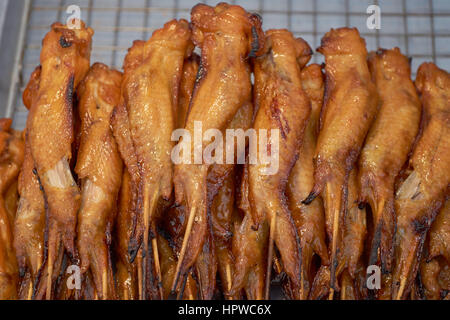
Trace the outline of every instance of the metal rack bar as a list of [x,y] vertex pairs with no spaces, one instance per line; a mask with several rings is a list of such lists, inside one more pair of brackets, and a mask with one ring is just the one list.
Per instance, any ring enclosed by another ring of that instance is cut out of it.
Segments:
[[[404,0],[374,0],[370,1],[342,0],[281,0],[276,2],[267,0],[227,0],[231,3],[241,5],[250,11],[258,12],[263,18],[265,28],[288,28],[297,36],[305,36],[314,50],[320,43],[320,38],[328,27],[353,26],[358,27],[362,36],[366,38],[369,51],[382,47],[400,46],[408,56],[413,57],[416,64],[414,71],[418,63],[428,60],[444,62],[443,68],[450,69],[450,50],[437,50],[436,45],[446,41],[436,41],[436,37],[450,39],[450,31],[445,33],[445,23],[450,26],[450,0],[447,10],[444,4],[431,0],[420,2],[420,10],[413,7],[414,3]],[[92,55],[93,59],[109,64],[113,67],[120,68],[122,63],[121,59],[134,39],[147,39],[154,30],[162,26],[163,22],[174,18],[187,17],[196,0],[123,0],[113,1],[91,0],[71,0],[70,4],[79,4],[88,25],[101,35],[94,39]],[[25,26],[24,37],[18,43],[20,47],[17,64],[19,82],[7,101],[11,101],[11,108],[17,103],[16,109],[19,117],[27,116],[19,98],[31,72],[38,63],[42,37],[54,19],[64,20],[67,1],[57,0],[32,0],[30,20]],[[365,26],[367,15],[365,6],[371,3],[379,5],[382,11],[382,30],[368,30]],[[431,39],[430,45],[418,51],[412,41],[425,43]],[[315,54],[312,61],[320,63],[324,60],[321,55]],[[221,1],[207,0],[197,0],[212,5]],[[428,20],[428,25],[414,24],[413,20],[422,22]],[[438,5],[446,10],[434,11]],[[445,65],[447,60],[449,65]]]

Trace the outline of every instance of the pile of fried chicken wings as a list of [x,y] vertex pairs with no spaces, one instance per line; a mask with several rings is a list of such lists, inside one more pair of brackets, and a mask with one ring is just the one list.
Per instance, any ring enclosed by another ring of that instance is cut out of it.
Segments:
[[[450,74],[431,63],[422,63],[413,82],[409,59],[396,48],[367,52],[365,42],[356,28],[335,28],[325,34],[317,51],[325,57],[324,65],[308,64],[313,52],[308,44],[285,29],[263,31],[261,18],[239,6],[222,3],[212,7],[200,3],[192,9],[191,20],[170,20],[146,41],[136,40],[125,57],[122,73],[98,62],[91,65],[90,55],[93,30],[80,21],[78,29],[54,22],[42,43],[40,65],[33,71],[22,97],[29,114],[24,132],[14,131],[10,119],[0,119],[0,299],[270,299],[272,286],[281,286],[285,298],[345,300],[376,299],[450,299]],[[173,150],[178,146],[172,135],[180,128],[194,137],[199,122],[204,133],[212,129],[225,134],[231,129],[253,132],[259,144],[256,151],[247,136],[244,147],[234,149],[232,161],[197,161],[196,155],[211,147],[212,138],[204,136],[183,151],[183,162],[173,161]],[[277,156],[277,169],[270,173],[270,163],[252,160],[252,152],[263,152]]]

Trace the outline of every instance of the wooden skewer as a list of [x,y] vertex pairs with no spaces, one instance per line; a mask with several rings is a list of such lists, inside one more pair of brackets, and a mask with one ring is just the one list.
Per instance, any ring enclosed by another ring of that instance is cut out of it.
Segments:
[[48,256],[47,276],[46,299],[46,300],[50,300],[51,298],[52,283],[53,267],[53,257],[52,250],[54,250],[53,245],[50,249],[49,247]]
[[30,276],[30,278],[29,287],[27,296],[27,300],[31,300],[32,299],[33,291],[33,282],[31,278]]
[[231,267],[229,261],[226,265],[226,272],[227,284],[227,288],[228,292],[230,292],[232,287],[232,282],[231,271]]
[[[147,282],[146,278],[147,272],[147,259],[149,244],[149,237],[150,221],[156,208],[157,203],[159,196],[159,192],[154,192],[153,197],[149,203],[149,187],[146,185],[144,188],[144,243],[145,257],[140,265],[143,269],[142,273],[143,275],[144,289]],[[161,273],[159,265],[159,259],[158,255],[157,242],[156,238],[153,239],[156,241],[156,253],[155,251],[155,247],[152,239],[152,247],[154,255],[155,261],[155,268],[157,272],[158,282],[158,287],[161,280]],[[162,290],[161,289],[159,294],[162,294]],[[163,296],[161,295],[161,299]]]
[[172,292],[175,292],[180,276],[180,272],[183,262],[187,245],[192,228],[196,213],[196,208],[194,205],[191,209],[189,216],[188,222],[184,236],[182,246],[177,264],[175,276],[172,286]]
[[[140,300],[144,300],[143,293],[143,281],[142,268],[137,267],[138,277],[138,299]],[[140,249],[136,257],[137,261],[137,265],[140,266],[142,265],[142,249]]]
[[159,255],[157,241],[156,235],[152,240],[152,249],[154,256],[155,266],[157,277],[157,283],[161,299],[163,299],[164,295],[162,285],[162,277],[160,263],[159,259]]
[[[396,297],[394,298],[397,300],[401,300],[405,289],[406,287],[406,283],[409,276],[409,270],[406,271],[408,271],[405,277],[402,277],[400,280],[400,285],[399,290]],[[407,269],[408,267],[412,265],[414,258],[417,246],[414,246],[414,250],[412,250],[409,254],[405,265]]]
[[[338,239],[339,229],[339,221],[340,209],[341,205],[340,204],[341,198],[339,194],[338,202],[339,206],[332,208],[334,209],[333,218],[333,231],[332,248],[331,252],[332,252],[331,262],[330,275],[330,287],[329,300],[332,300],[334,296],[334,289],[333,287],[336,275],[335,265],[336,265],[335,261],[336,259]],[[326,189],[327,194],[326,197],[328,203],[327,206],[330,207],[331,201],[331,184],[327,182]]]
[[270,297],[270,289],[271,273],[273,257],[274,237],[275,236],[276,222],[277,213],[276,212],[272,214],[272,216],[270,226],[269,241],[269,245],[268,258],[266,275],[265,294],[265,298],[267,301]]
[[105,300],[107,299],[108,288],[107,281],[107,269],[105,268],[102,274],[102,299]]
[[334,298],[334,290],[330,285],[330,288],[328,300],[333,300]]

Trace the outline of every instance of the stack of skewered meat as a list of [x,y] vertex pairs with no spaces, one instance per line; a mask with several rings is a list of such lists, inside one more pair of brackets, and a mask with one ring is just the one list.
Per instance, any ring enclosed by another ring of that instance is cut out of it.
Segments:
[[[325,65],[308,64],[313,52],[307,43],[287,30],[262,30],[262,19],[238,6],[221,3],[215,7],[199,4],[192,9],[191,21],[173,20],[154,32],[148,41],[135,40],[125,59],[122,73],[100,63],[90,64],[92,30],[81,23],[78,30],[56,22],[43,40],[40,64],[32,74],[22,99],[30,114],[23,134],[13,130],[9,119],[0,119],[0,299],[166,299],[172,296],[182,299],[269,299],[272,285],[281,285],[287,299],[450,299],[450,74],[431,63],[422,64],[413,83],[409,60],[397,48],[369,53],[356,28],[335,28],[325,34],[317,51],[325,56]],[[209,148],[212,140],[203,135],[198,144],[183,150],[183,162],[174,162],[172,156],[176,144],[172,133],[181,128],[193,136],[199,122],[204,133],[213,128],[225,134],[228,129],[254,130],[259,150],[252,147],[250,133],[245,148],[235,148],[232,161],[198,162],[194,155]],[[277,170],[271,173],[268,162],[251,160],[252,152],[261,153],[261,148],[278,157]],[[379,279],[371,287],[371,269]],[[271,133],[265,140],[260,136],[264,130]]]

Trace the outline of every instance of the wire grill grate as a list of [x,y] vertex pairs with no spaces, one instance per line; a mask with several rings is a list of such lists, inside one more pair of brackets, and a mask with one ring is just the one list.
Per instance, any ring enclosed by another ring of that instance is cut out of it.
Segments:
[[[259,13],[263,18],[265,29],[274,28],[288,28],[297,36],[303,37],[314,48],[318,47],[322,35],[332,27],[351,26],[357,27],[365,39],[369,50],[374,50],[380,47],[390,48],[397,46],[407,55],[413,58],[412,63],[413,73],[423,61],[434,61],[442,68],[450,71],[450,1],[446,0],[291,0],[274,1],[268,0],[235,0],[229,2],[240,5],[250,11]],[[22,64],[20,70],[20,81],[16,94],[14,113],[14,128],[24,129],[27,113],[21,101],[21,94],[34,67],[39,64],[39,57],[42,39],[53,21],[65,21],[67,17],[66,8],[71,4],[80,5],[82,17],[95,31],[91,61],[99,61],[120,69],[127,50],[135,39],[147,39],[155,29],[159,28],[168,20],[175,18],[189,18],[191,9],[199,0],[35,0],[31,2],[30,14],[28,18]],[[381,30],[369,30],[366,25],[367,16],[366,9],[370,4],[378,4],[381,9]],[[316,53],[312,60],[319,63],[323,62],[322,57]],[[199,1],[213,5],[220,1]]]

